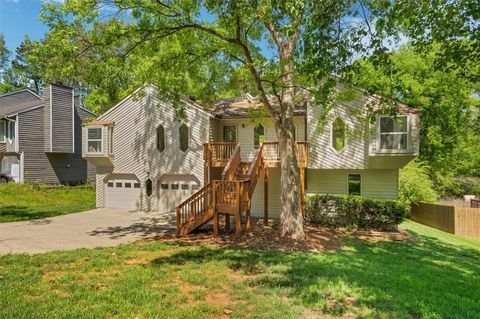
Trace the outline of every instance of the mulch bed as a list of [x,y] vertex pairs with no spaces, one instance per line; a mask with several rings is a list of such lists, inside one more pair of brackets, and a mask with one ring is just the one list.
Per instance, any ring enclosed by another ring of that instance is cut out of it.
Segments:
[[221,247],[231,248],[250,249],[261,251],[306,252],[319,252],[343,250],[347,248],[342,243],[342,239],[351,238],[355,238],[370,242],[386,241],[409,242],[416,240],[406,232],[398,231],[349,231],[345,229],[335,229],[324,227],[305,225],[306,238],[303,240],[296,240],[279,236],[279,222],[276,220],[270,220],[268,225],[263,225],[263,219],[259,218],[252,218],[252,223],[251,232],[246,234],[244,232],[240,238],[235,237],[235,231],[233,223],[227,233],[223,228],[224,222],[220,220],[221,231],[218,237],[213,237],[213,228],[211,224],[207,224],[189,235],[181,238],[168,234],[164,234],[151,239],[156,240],[168,241],[177,243],[200,244],[206,244]]

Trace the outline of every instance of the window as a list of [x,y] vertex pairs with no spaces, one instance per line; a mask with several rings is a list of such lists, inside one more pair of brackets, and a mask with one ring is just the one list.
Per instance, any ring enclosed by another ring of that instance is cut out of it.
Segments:
[[87,129],[87,152],[90,153],[101,153],[103,150],[102,140],[102,136],[103,128],[101,127],[93,127]]
[[131,188],[131,183],[125,183],[125,188]]
[[140,188],[140,183],[134,183],[134,188]]
[[187,184],[182,184],[181,187],[182,190],[189,190],[189,185]]
[[346,142],[346,127],[345,123],[341,118],[337,118],[332,124],[331,133],[331,144],[334,149],[338,152],[344,149]]
[[153,192],[153,184],[151,179],[149,178],[148,178],[145,183],[146,188],[146,192],[147,196],[151,196]]
[[160,124],[157,128],[157,149],[161,152],[163,152],[165,149],[165,131],[163,126],[161,125]]
[[112,188],[113,188],[114,184],[113,182],[108,182],[107,185],[107,187]]
[[353,195],[360,196],[361,194],[361,175],[359,174],[349,174],[348,177],[348,195]]
[[236,130],[236,126],[224,126],[223,129],[223,141],[226,142],[235,142],[237,141]]
[[198,190],[199,189],[199,185],[195,184],[194,185],[193,184],[191,188],[193,189],[191,190]]
[[161,184],[161,189],[164,190],[168,190],[169,188],[168,184]]
[[179,188],[179,184],[171,184],[171,189],[174,190],[178,190]]
[[179,127],[179,136],[180,148],[183,152],[187,151],[187,150],[189,146],[189,134],[187,125],[183,124]]
[[0,142],[5,142],[6,136],[6,121],[1,120],[0,123]]
[[121,188],[122,187],[122,183],[121,182],[117,182],[116,185],[117,188]]
[[259,124],[254,129],[254,148],[257,149],[261,143],[263,143],[265,140],[265,129],[263,125]]
[[9,122],[6,122],[6,126],[5,135],[10,141],[14,139],[15,137],[15,122],[11,121],[7,121]]
[[406,150],[408,147],[408,123],[407,116],[401,116],[393,118],[386,116],[381,116],[379,120],[379,135],[377,138],[379,145],[379,150]]

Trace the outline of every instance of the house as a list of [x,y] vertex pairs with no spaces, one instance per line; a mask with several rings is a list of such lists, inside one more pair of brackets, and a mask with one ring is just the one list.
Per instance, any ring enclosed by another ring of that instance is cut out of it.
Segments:
[[81,105],[79,96],[74,94],[73,88],[52,84],[45,88],[43,98],[29,90],[22,90],[5,94],[0,96],[0,155],[1,171],[10,175],[18,182],[31,182],[38,181],[50,184],[64,183],[69,184],[77,184],[95,178],[95,167],[82,158],[81,137],[83,119],[96,116],[96,115]]
[[[177,225],[180,233],[186,233],[213,218],[216,213],[235,214],[247,211],[247,215],[277,217],[280,210],[280,174],[277,137],[272,122],[268,119],[257,125],[248,117],[249,109],[258,102],[250,97],[217,101],[214,108],[207,108],[190,99],[183,98],[181,102],[185,104],[186,118],[181,120],[176,118],[174,108],[159,96],[154,86],[146,85],[127,97],[107,112],[85,127],[83,156],[97,166],[97,207],[117,207],[165,212],[177,209]],[[366,105],[372,105],[378,98],[358,93],[356,98],[348,102],[338,102],[338,107],[328,111],[326,124],[321,121],[322,107],[303,102],[296,106],[294,114],[297,155],[303,193],[353,194],[380,199],[398,199],[398,170],[418,155],[419,145],[419,115],[417,110],[398,103],[396,117],[376,113],[374,125],[354,114],[353,110],[364,110]]]

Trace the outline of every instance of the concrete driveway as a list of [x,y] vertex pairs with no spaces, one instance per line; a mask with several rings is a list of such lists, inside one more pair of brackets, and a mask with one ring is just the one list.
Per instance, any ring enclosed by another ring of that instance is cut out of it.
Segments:
[[175,233],[175,220],[174,213],[145,212],[141,211],[131,212],[126,210],[102,208],[44,219],[20,222],[0,223],[0,255],[12,253],[26,253],[31,254],[59,250],[70,250],[78,248],[90,248],[114,246],[154,236],[163,233]]

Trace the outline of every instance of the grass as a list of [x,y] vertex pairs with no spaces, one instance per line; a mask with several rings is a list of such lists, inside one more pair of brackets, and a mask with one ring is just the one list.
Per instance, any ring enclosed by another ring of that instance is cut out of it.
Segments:
[[159,242],[138,243],[111,248],[48,253],[34,256],[12,255],[0,257],[0,318],[220,318],[229,316],[235,318],[480,318],[480,241],[463,239],[413,222],[406,222],[401,226],[417,237],[417,241],[410,243],[385,242],[369,243],[352,239],[345,242],[346,250],[324,253],[288,253],[225,249],[203,246],[178,245]]
[[78,188],[70,187],[50,189],[43,187],[33,189],[32,185],[24,184],[8,183],[10,184],[0,184],[0,223],[5,222],[20,221],[43,218],[86,210],[91,209],[95,207],[95,192],[94,188]]

